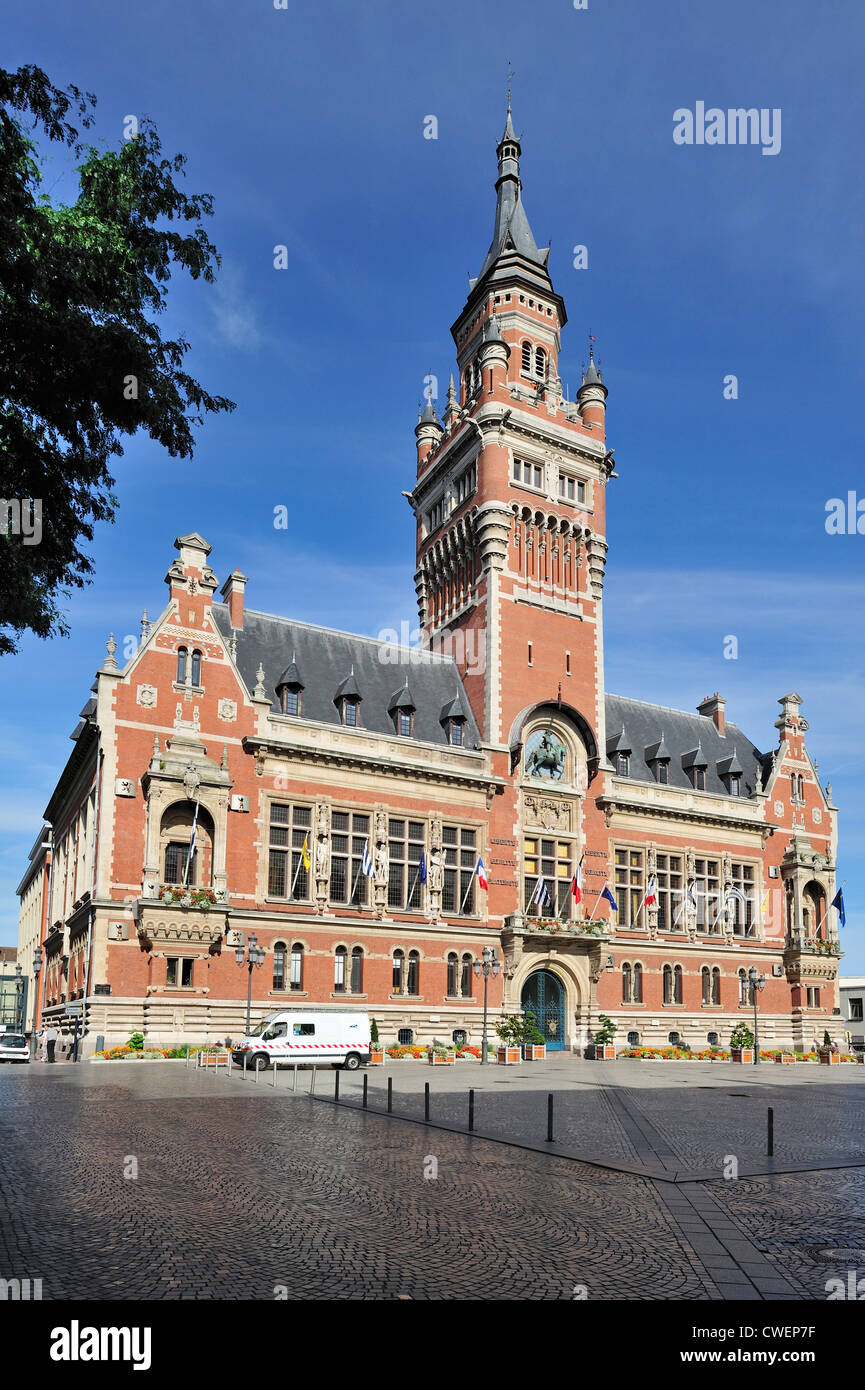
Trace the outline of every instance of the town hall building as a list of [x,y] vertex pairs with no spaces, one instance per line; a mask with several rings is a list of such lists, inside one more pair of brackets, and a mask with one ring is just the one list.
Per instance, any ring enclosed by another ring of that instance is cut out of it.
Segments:
[[244,1030],[250,965],[254,1022],[286,1005],[369,1012],[385,1042],[481,1041],[483,989],[473,967],[489,945],[502,965],[488,985],[492,1019],[531,1007],[551,1049],[584,1049],[604,1013],[618,1024],[617,1044],[725,1046],[736,1024],[752,1020],[751,967],[766,981],[759,1001],[761,1045],[808,1048],[837,1024],[839,951],[835,918],[837,813],[809,755],[799,694],[781,696],[775,746],[767,751],[727,717],[723,696],[710,693],[694,711],[667,708],[605,690],[603,629],[608,491],[617,480],[606,434],[607,385],[591,353],[574,401],[565,399],[558,365],[566,308],[550,277],[548,249],[537,247],[522,200],[521,147],[509,113],[499,145],[494,238],[452,329],[457,365],[441,415],[429,398],[416,426],[416,477],[406,494],[416,522],[420,651],[257,610],[254,579],[238,572],[196,532],[176,539],[164,611],[142,625],[138,650],[121,666],[110,638],[21,884],[23,962],[40,946],[39,1011],[69,1039],[77,1022],[87,1056],[100,1036],[108,1046],[141,1031],[152,1046],[238,1037]]

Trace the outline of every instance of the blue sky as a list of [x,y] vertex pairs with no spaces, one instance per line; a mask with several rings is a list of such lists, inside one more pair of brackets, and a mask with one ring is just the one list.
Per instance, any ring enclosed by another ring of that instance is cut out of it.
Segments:
[[[819,7],[797,0],[695,5],[689,0],[594,0],[581,12],[568,0],[441,3],[431,7],[384,1],[273,5],[273,0],[152,0],[145,6],[48,0],[4,19],[3,66],[38,63],[59,86],[72,82],[98,94],[96,139],[117,143],[127,114],[154,118],[166,149],[188,155],[188,188],[215,196],[209,232],[225,258],[217,287],[176,282],[164,326],[191,339],[188,367],[213,391],[234,397],[238,411],[204,424],[193,462],[173,461],[142,437],[130,441],[116,468],[119,517],[95,537],[96,583],[69,603],[70,641],[24,641],[20,655],[0,664],[0,943],[16,939],[16,886],[108,635],[137,635],[142,607],[159,613],[174,536],[196,529],[209,538],[219,579],[237,564],[249,577],[249,605],[370,634],[414,619],[412,518],[401,491],[413,483],[416,407],[428,369],[445,381],[454,361],[449,332],[493,233],[495,160],[510,66],[528,217],[570,314],[559,368],[573,395],[589,329],[595,335],[609,390],[608,427],[620,476],[608,490],[607,688],[686,709],[715,688],[728,697],[727,712],[762,748],[775,745],[776,698],[793,688],[803,697],[810,748],[842,811],[841,876],[847,879],[846,973],[865,973],[865,771],[860,723],[865,681],[861,613],[865,537],[825,534],[826,500],[865,488],[861,441],[863,283],[861,146],[865,17],[854,5]],[[674,110],[705,106],[781,108],[782,146],[774,158],[751,146],[677,146],[672,139]],[[69,158],[51,150],[46,187],[69,189]],[[274,245],[289,246],[289,270],[273,270]],[[289,530],[273,529],[274,506],[289,506]],[[571,247],[588,246],[589,269],[573,268]],[[723,399],[723,376],[738,376],[739,399]],[[438,117],[438,140],[423,139],[424,116]],[[727,634],[739,638],[738,660],[722,657]]]

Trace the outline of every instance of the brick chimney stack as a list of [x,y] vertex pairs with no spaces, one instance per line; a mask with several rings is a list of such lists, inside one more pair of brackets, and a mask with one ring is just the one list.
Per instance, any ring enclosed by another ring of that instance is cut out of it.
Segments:
[[228,606],[231,625],[233,629],[242,629],[244,612],[244,590],[248,580],[237,568],[226,580],[220,591],[224,600]]
[[714,694],[705,698],[697,707],[698,713],[706,717],[711,717],[720,735],[725,735],[725,710],[726,700],[716,691]]

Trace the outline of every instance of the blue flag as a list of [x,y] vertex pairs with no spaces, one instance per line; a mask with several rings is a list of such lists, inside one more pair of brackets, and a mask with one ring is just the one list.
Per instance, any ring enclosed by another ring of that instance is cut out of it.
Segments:
[[368,839],[364,845],[361,868],[361,872],[368,877],[374,877],[375,870],[372,858],[370,853]]
[[839,916],[839,923],[842,928],[846,925],[846,913],[843,898],[843,891],[840,887],[832,902],[831,906],[837,909]]
[[427,880],[427,868],[426,864],[425,853],[422,851],[421,857],[419,863],[419,879],[422,884],[426,884]]
[[606,883],[602,894],[602,898],[607,900],[617,912],[617,902],[609,886]]

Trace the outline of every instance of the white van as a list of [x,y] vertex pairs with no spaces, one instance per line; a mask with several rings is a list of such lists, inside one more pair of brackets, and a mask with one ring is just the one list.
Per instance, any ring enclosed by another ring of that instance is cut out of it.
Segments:
[[308,1012],[280,1011],[270,1016],[249,1035],[236,1042],[232,1049],[232,1060],[237,1065],[264,1070],[273,1063],[310,1065],[325,1062],[350,1070],[356,1069],[370,1059],[370,1020],[368,1015],[355,1012]]

